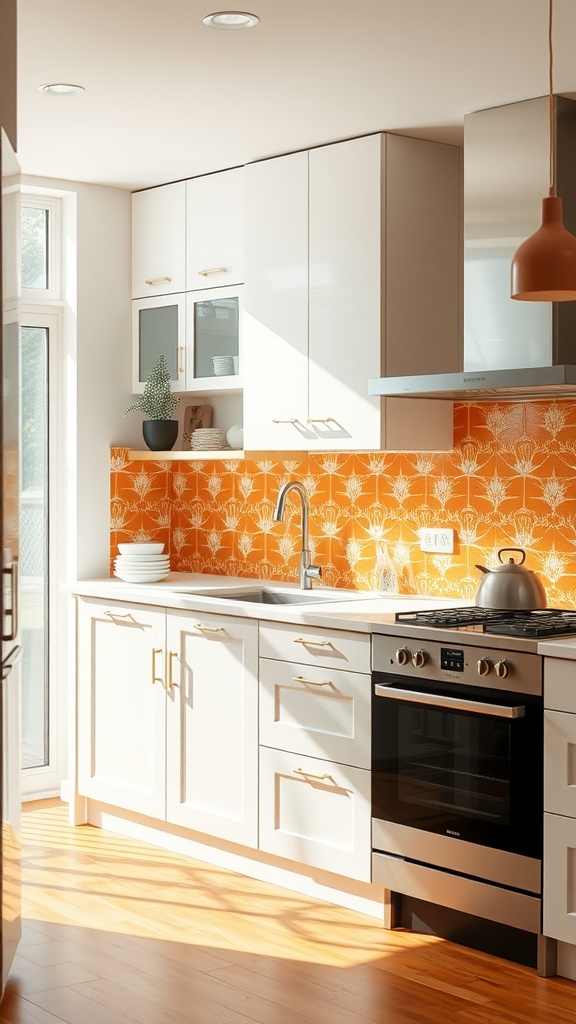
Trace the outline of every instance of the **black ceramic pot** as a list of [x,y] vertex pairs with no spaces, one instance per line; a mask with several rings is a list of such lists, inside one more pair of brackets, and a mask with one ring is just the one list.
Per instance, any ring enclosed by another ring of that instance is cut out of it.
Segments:
[[178,420],[144,420],[142,424],[144,442],[150,450],[157,451],[168,451],[172,449],[177,439],[179,426]]

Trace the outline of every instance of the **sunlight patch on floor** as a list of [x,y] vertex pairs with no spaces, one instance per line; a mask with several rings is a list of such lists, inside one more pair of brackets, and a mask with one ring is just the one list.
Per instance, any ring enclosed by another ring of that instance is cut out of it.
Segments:
[[347,966],[371,962],[406,949],[436,945],[442,941],[432,936],[399,931],[387,932],[371,918],[244,877],[233,872],[152,847],[145,843],[117,836],[90,825],[69,826],[66,806],[57,802],[50,806],[25,805],[22,820],[23,846],[23,916],[34,920],[221,949],[237,949],[240,932],[243,952],[294,960],[294,939],[298,944],[300,960],[312,963]]

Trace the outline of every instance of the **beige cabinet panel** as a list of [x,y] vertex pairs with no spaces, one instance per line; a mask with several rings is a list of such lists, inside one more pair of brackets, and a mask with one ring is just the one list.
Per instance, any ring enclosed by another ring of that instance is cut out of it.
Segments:
[[544,715],[544,809],[548,811],[576,818],[576,714],[545,710]]
[[371,676],[302,664],[260,659],[260,742],[268,746],[336,761],[366,769],[370,768]]
[[370,881],[371,859],[370,771],[261,746],[260,751],[260,850],[293,860],[300,863],[363,881]]
[[544,657],[544,704],[546,708],[569,712],[576,713],[576,660],[551,657]]
[[165,611],[161,608],[78,598],[77,638],[78,790],[81,795],[160,819],[165,817],[165,666],[164,657]]
[[167,821],[251,847],[257,847],[258,811],[258,629],[255,621],[238,618],[173,611],[167,617],[168,706],[167,713]]
[[371,634],[365,633],[305,626],[297,627],[288,624],[260,625],[260,654],[262,658],[276,659],[289,662],[296,661],[306,665],[314,665],[366,673],[371,671],[370,655],[371,649]]
[[549,813],[544,814],[544,867],[543,890],[543,934],[576,945],[576,819]]

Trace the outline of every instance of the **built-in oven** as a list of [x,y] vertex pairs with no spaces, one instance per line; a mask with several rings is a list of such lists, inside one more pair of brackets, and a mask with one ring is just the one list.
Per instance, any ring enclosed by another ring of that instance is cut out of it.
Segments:
[[[542,660],[536,653],[502,650],[480,634],[470,643],[453,638],[423,641],[401,635],[373,635],[372,762],[372,819],[373,879],[383,885],[389,897],[395,892],[536,937],[541,931],[541,875],[543,811],[543,733]],[[487,948],[502,954],[502,948]]]

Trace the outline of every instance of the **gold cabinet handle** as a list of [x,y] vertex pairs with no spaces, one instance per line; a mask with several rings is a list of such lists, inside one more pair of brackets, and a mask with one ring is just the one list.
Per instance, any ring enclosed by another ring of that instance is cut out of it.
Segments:
[[195,628],[196,628],[202,631],[209,632],[216,632],[225,631],[223,626],[211,626],[205,625],[201,623],[195,623]]
[[320,781],[324,781],[328,780],[334,783],[334,780],[330,774],[324,774],[320,775],[311,773],[302,768],[296,768],[292,770],[292,772],[301,775],[308,779],[312,779]]
[[157,277],[159,278],[149,279],[145,279],[145,283],[152,286],[163,283],[168,283],[172,281],[171,277],[167,276]]
[[311,646],[332,647],[331,641],[327,640],[313,640],[299,637],[301,638],[293,638],[292,642],[299,643],[307,646]]
[[185,365],[180,365],[185,362],[185,358],[180,359],[180,353],[184,357],[185,350],[184,346],[178,346],[177,353],[178,351],[178,371],[177,369],[178,374],[183,374],[185,371]]
[[332,416],[327,418],[308,418],[306,422],[310,424],[318,423],[325,424],[336,422]]
[[132,613],[121,613],[114,611],[109,610],[105,610],[103,614],[110,617],[114,621],[117,619],[126,619],[130,620],[134,622],[135,621]]
[[198,274],[202,276],[207,276],[212,274],[225,273],[228,269],[225,267],[219,267],[215,268],[211,268],[198,271]]
[[276,424],[288,423],[289,424],[294,424],[298,422],[298,418],[291,418],[289,419],[273,419],[272,422]]
[[174,688],[179,688],[179,684],[174,681],[173,676],[172,663],[173,665],[173,659],[177,657],[177,652],[168,651],[166,658],[166,670],[167,688],[169,692]]
[[318,686],[319,687],[331,686],[333,685],[331,680],[326,680],[318,681],[309,679],[301,676],[293,677],[293,681],[297,681],[302,683],[306,685]]
[[156,656],[162,653],[162,649],[153,648],[151,653],[152,663],[151,667],[152,681],[153,685],[158,682],[162,683],[162,678],[156,675]]

